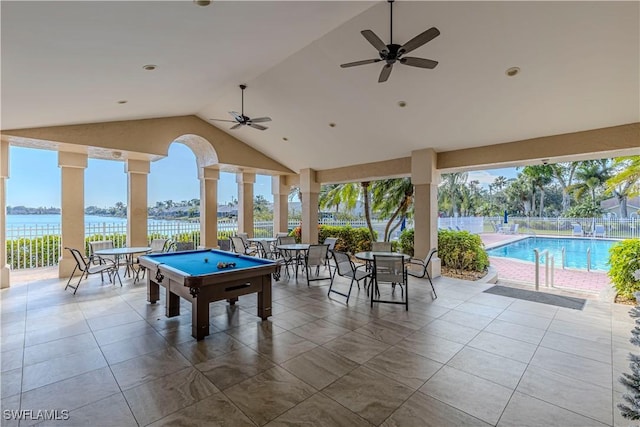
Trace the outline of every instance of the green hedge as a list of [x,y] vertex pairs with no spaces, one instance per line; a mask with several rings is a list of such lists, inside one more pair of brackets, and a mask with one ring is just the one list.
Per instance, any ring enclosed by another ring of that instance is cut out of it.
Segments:
[[[472,271],[485,272],[489,264],[489,260],[482,241],[478,235],[472,234],[467,231],[439,230],[438,237],[438,256],[441,260],[441,265],[461,271]],[[399,241],[400,248],[403,253],[414,256],[414,229],[406,229],[401,233]]]
[[[318,241],[322,242],[329,237],[335,237],[339,239],[336,243],[335,250],[343,252],[354,253],[371,250],[371,240],[368,228],[353,228],[350,226],[340,226],[318,225]],[[301,227],[296,227],[289,235],[296,237],[296,241],[300,242],[301,236]]]
[[635,272],[640,270],[640,239],[628,239],[615,244],[609,249],[609,261],[610,269],[608,274],[618,294],[623,297],[634,300],[634,293],[640,291],[640,276],[634,277]]

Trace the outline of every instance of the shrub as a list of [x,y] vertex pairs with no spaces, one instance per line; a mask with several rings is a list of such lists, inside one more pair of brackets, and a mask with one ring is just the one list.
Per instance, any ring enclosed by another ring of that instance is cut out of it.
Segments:
[[470,271],[485,272],[489,264],[489,260],[482,241],[478,235],[472,234],[467,231],[440,230],[438,234],[438,256],[441,260],[443,266],[455,269],[459,272],[464,271]]
[[414,229],[406,229],[401,232],[400,236],[399,241],[400,248],[402,253],[412,256],[414,255]]
[[634,273],[640,269],[640,239],[630,239],[619,242],[611,247],[609,253],[609,261],[610,269],[608,274],[618,294],[623,297],[634,300],[634,292],[640,291],[640,280],[634,277]]
[[[335,237],[339,239],[336,243],[335,250],[343,252],[354,253],[371,250],[371,240],[368,228],[353,228],[349,225],[345,226],[340,226],[318,225],[318,241],[322,242],[328,237]],[[296,241],[300,243],[301,237],[301,227],[296,227],[288,235],[296,237]]]

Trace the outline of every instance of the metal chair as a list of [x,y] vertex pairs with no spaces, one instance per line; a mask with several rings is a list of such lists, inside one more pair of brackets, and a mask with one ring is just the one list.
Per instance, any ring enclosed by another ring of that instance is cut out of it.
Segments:
[[[329,277],[321,277],[319,271],[321,266],[326,266],[328,261],[327,258],[329,245],[320,244],[322,245],[310,245],[308,250],[307,250],[304,258],[305,268],[307,275],[307,283],[309,287],[311,281],[330,280],[333,284],[333,277],[329,269]],[[314,266],[316,269],[316,278],[311,279],[311,271]]]
[[[374,302],[406,305],[404,310],[408,310],[408,287],[407,272],[404,263],[403,255],[383,256],[374,255],[373,270],[373,283],[371,291],[371,308]],[[391,283],[393,286],[393,293],[395,289],[399,285],[405,301],[389,300],[384,300],[380,299],[380,290],[379,285],[382,283]]]
[[333,252],[338,239],[339,238],[329,237],[324,240],[323,244],[327,245],[330,247],[328,249],[327,262],[326,266],[330,269],[331,268],[329,260],[330,261],[333,257]]
[[433,256],[437,253],[437,249],[431,249],[427,255],[424,260],[414,258],[410,259],[409,268],[413,265],[418,266],[418,271],[411,270],[410,268],[407,269],[407,274],[414,277],[419,278],[423,278],[426,276],[432,288],[434,299],[436,299],[437,295],[431,278],[428,269],[430,263]]
[[232,251],[239,254],[248,255],[256,255],[257,253],[256,248],[250,248],[245,241],[245,240],[238,236],[231,236],[231,243]]
[[[296,263],[299,261],[292,251],[278,249],[279,256],[282,258],[286,273],[289,277],[289,266],[294,266],[294,262]],[[277,246],[281,245],[296,244],[295,237],[291,236],[282,236],[277,238]]]
[[[91,265],[77,249],[65,247],[65,249],[69,250],[76,261],[76,265],[73,270],[65,287],[65,289],[70,288],[74,289],[74,296],[83,278],[87,277],[91,274],[95,274],[100,273],[102,281],[104,282],[103,273],[107,272],[111,282],[115,283],[111,275],[117,276],[121,286],[122,284],[120,277],[118,273],[118,268],[115,262],[102,259],[102,263],[95,265]],[[81,272],[80,278],[74,287],[70,282],[77,270]]]
[[186,242],[174,241],[172,241],[168,247],[167,252],[172,252],[185,251],[194,250],[194,242],[190,241]]
[[371,245],[371,251],[374,252],[392,252],[392,246],[391,242],[372,242]]
[[371,278],[372,274],[371,272],[360,270],[360,268],[365,268],[364,264],[356,266],[350,258],[349,255],[343,252],[335,251],[333,253],[333,258],[335,263],[334,278],[336,273],[340,276],[350,278],[351,280],[348,293],[344,293],[334,289],[333,288],[334,283],[332,282],[329,288],[328,295],[329,297],[332,292],[346,297],[346,303],[348,303],[354,281],[358,284],[358,288],[360,288],[360,281],[364,279]]

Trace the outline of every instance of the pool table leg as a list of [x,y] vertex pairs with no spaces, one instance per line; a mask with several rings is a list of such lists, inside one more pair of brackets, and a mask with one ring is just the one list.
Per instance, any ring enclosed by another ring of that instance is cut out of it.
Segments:
[[201,340],[209,335],[209,302],[204,298],[200,299],[196,297],[192,302],[192,336],[197,340]]
[[152,281],[147,278],[147,301],[153,304],[159,300],[159,285],[156,283]]
[[171,292],[167,286],[166,291],[166,316],[171,317],[180,316],[180,296],[175,294]]
[[272,304],[271,285],[271,274],[262,276],[262,291],[257,293],[257,315],[263,320],[265,320],[272,315],[272,309],[271,302]]

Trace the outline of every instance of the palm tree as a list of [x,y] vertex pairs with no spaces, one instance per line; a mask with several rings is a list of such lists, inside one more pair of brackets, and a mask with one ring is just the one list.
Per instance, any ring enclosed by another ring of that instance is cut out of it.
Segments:
[[627,205],[627,198],[640,194],[640,156],[623,157],[615,158],[613,164],[616,173],[606,181],[606,187],[609,192],[613,193],[620,203],[620,209],[621,217],[628,218]]
[[[384,241],[389,241],[392,234],[408,215],[413,202],[414,187],[409,178],[401,178],[399,179],[388,179],[374,182],[372,186],[372,200],[373,208],[383,217],[389,219],[385,227],[384,236]],[[395,225],[392,224],[396,221]]]
[[457,173],[443,174],[441,183],[438,190],[438,194],[439,204],[447,210],[451,216],[455,216],[459,214],[458,207],[462,200],[462,190],[467,180],[468,175],[465,171]]
[[536,165],[532,166],[527,166],[523,168],[523,173],[529,180],[534,189],[538,188],[540,196],[539,211],[539,217],[543,217],[544,204],[545,186],[551,183],[553,175],[553,171],[550,165]]
[[592,160],[580,162],[580,165],[576,168],[575,177],[579,182],[572,185],[570,189],[578,200],[582,198],[587,191],[590,194],[592,207],[597,209],[596,202],[596,196],[597,190],[603,187],[605,183],[610,177],[611,167],[609,159],[602,159],[598,160]]
[[562,212],[565,213],[570,207],[571,198],[570,195],[570,190],[576,169],[579,166],[580,162],[568,162],[566,163],[559,163],[550,165],[553,175],[560,186],[562,190]]

